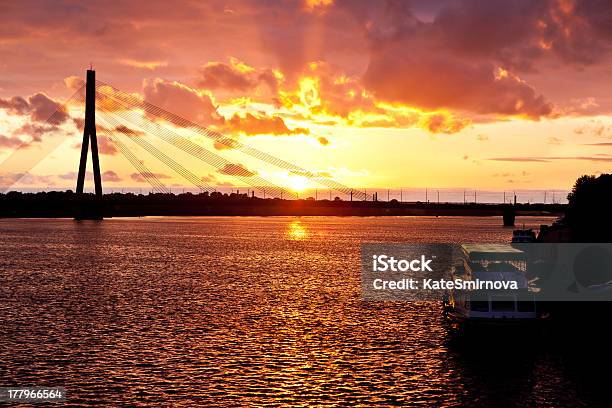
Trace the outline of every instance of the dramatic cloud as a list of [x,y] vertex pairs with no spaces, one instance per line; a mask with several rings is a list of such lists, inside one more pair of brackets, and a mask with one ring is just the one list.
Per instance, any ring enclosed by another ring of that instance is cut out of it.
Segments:
[[[119,153],[119,152],[115,144],[106,136],[98,135],[97,138],[98,146],[98,150],[99,154],[108,155],[113,156]],[[80,144],[76,147],[80,148]]]
[[[55,126],[64,131],[68,112],[58,101],[82,87],[85,66],[91,59],[100,79],[131,93],[140,101],[145,100],[227,135],[225,139],[213,142],[216,149],[231,148],[246,136],[258,134],[285,135],[308,133],[324,147],[332,139],[335,149],[327,149],[330,155],[349,148],[349,153],[328,158],[347,160],[338,166],[359,167],[362,155],[382,149],[412,149],[420,155],[429,139],[412,140],[419,133],[400,129],[417,129],[436,134],[454,134],[452,143],[463,143],[453,154],[459,161],[464,152],[470,152],[464,166],[475,158],[499,155],[498,142],[507,156],[492,159],[516,163],[521,168],[552,162],[546,169],[570,164],[590,172],[586,159],[596,164],[609,160],[605,155],[545,156],[540,147],[571,153],[572,146],[601,151],[612,134],[608,116],[612,112],[611,79],[607,71],[612,58],[612,6],[602,0],[510,0],[506,1],[444,0],[294,0],[286,1],[224,0],[167,2],[155,0],[116,3],[63,1],[60,5],[31,0],[3,4],[0,29],[0,69],[0,146],[14,149],[19,141],[40,140]],[[98,87],[98,110],[126,110],[109,97],[120,97],[111,87]],[[100,137],[100,150],[105,154],[118,154],[111,142]],[[125,128],[109,125],[109,131],[137,136],[131,125]],[[434,148],[430,158],[443,160],[445,149]],[[278,142],[279,155],[291,157],[290,148]],[[347,180],[368,183],[371,179],[339,174]],[[361,134],[373,135],[368,146],[358,138]],[[513,135],[517,135],[521,149],[512,151]],[[454,176],[446,163],[439,163],[440,171]],[[548,181],[564,173],[551,170]],[[126,112],[139,120],[141,110]],[[589,124],[583,116],[596,116],[596,121]],[[534,143],[523,143],[527,131]],[[58,112],[46,126],[43,122],[54,112]],[[82,113],[73,123],[82,127]],[[95,15],[95,24],[82,24]],[[71,113],[78,110],[75,104],[68,104]],[[554,146],[562,138],[563,149]],[[583,160],[568,164],[561,160]],[[545,118],[541,124],[530,122]]]
[[[548,115],[552,112],[552,105],[541,95],[536,94],[535,90],[519,78],[488,63],[475,63],[450,57],[434,50],[416,50],[406,44],[397,44],[389,47],[374,55],[365,76],[365,82],[378,98],[392,102],[398,102],[424,109],[448,109],[478,114],[491,114],[512,116],[518,115],[536,119]],[[412,49],[410,53],[402,52],[402,49]]]
[[4,135],[0,135],[0,148],[15,148],[20,146],[24,143],[21,139],[14,137],[8,137]]
[[218,170],[218,173],[228,175],[235,176],[250,177],[256,175],[256,172],[248,170],[240,164],[228,163],[222,169]]
[[143,84],[143,93],[146,101],[182,116],[191,121],[195,121],[202,125],[223,124],[223,117],[217,112],[217,108],[209,94],[197,90],[175,81],[168,81],[157,78],[150,80],[145,80]]
[[23,125],[10,131],[11,135],[10,137],[5,135],[0,135],[0,148],[16,148],[18,147],[25,148],[42,141],[45,134],[58,131],[58,126],[51,126],[44,124],[30,123],[26,123]]
[[85,81],[83,78],[75,76],[69,76],[64,79],[64,85],[70,90],[74,92],[75,91],[79,89],[85,85]]
[[40,125],[35,123],[27,123],[22,126],[16,129],[12,133],[16,136],[21,136],[25,135],[31,137],[31,142],[40,142],[43,136],[47,133],[53,132],[58,130],[57,126]]
[[0,109],[6,110],[9,114],[18,115],[28,115],[33,120],[39,122],[45,122],[54,125],[59,125],[65,122],[69,117],[67,110],[65,106],[49,97],[43,93],[37,93],[25,99],[21,97],[13,97],[9,99],[4,99],[0,98]]
[[455,133],[461,130],[469,124],[470,120],[454,116],[452,113],[443,110],[429,111],[420,110],[400,103],[385,103],[377,98],[367,89],[359,78],[346,76],[341,70],[323,62],[313,62],[308,65],[293,88],[279,90],[279,98],[283,107],[296,112],[302,117],[317,124],[326,125],[344,125],[358,127],[403,128],[419,127],[433,133]]
[[432,114],[424,114],[419,123],[421,127],[433,133],[445,133],[449,134],[458,132],[470,124],[470,120],[457,118],[447,114],[437,113]]
[[235,59],[231,57],[230,64],[226,64],[221,62],[210,62],[203,66],[200,71],[200,77],[198,81],[198,86],[208,89],[230,91],[238,91],[242,92],[251,91],[257,88],[261,85],[266,85],[268,89],[271,93],[276,94],[280,79],[282,78],[281,74],[270,69],[257,69]]
[[120,125],[116,127],[115,126],[114,131],[131,137],[139,136],[143,136],[145,133],[139,130],[135,130],[128,127],[124,125]]
[[603,58],[610,50],[609,41],[612,37],[612,31],[609,27],[610,9],[606,1],[576,0],[548,0],[542,1],[516,0],[514,1],[491,1],[485,2],[463,1],[452,3],[438,14],[433,25],[442,36],[444,43],[455,52],[476,57],[494,58],[508,67],[530,70],[537,61],[552,55],[570,64],[591,64]]
[[58,125],[66,121],[69,117],[66,108],[60,103],[55,101],[41,92],[29,97],[30,109],[30,115],[33,120],[41,122],[47,122],[54,125]]
[[376,101],[373,97],[364,87],[359,78],[346,76],[341,70],[324,62],[320,61],[310,63],[303,69],[294,89],[282,89],[279,96],[281,103],[288,108],[305,108],[310,115],[324,114],[348,119],[354,112],[361,112],[382,113],[383,111],[376,106]]
[[111,170],[107,171],[106,171],[101,174],[102,180],[108,182],[119,182],[123,180],[117,173]]
[[247,113],[243,116],[235,114],[227,123],[231,130],[241,132],[247,135],[270,134],[275,135],[310,134],[309,130],[304,128],[299,128],[289,129],[282,118],[277,116],[253,115],[255,114]]
[[232,149],[237,147],[238,142],[234,139],[226,137],[216,139],[214,143],[214,148],[218,150]]
[[18,115],[24,115],[30,111],[30,106],[28,102],[22,97],[17,96],[9,99],[4,99],[0,98],[0,109],[5,109],[8,113]]

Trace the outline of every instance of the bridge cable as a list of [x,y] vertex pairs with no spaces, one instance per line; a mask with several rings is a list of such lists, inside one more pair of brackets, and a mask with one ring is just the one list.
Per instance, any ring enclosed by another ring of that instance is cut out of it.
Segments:
[[[5,192],[33,169],[38,164],[47,157],[61,145],[66,141],[66,137],[51,137],[43,136],[38,143],[39,149],[29,149],[34,140],[24,141],[0,164],[0,193]],[[50,132],[55,131],[59,129],[58,121],[65,117],[67,111],[66,107],[75,102],[84,101],[84,91],[85,85],[83,84],[45,120],[39,123],[50,126]]]
[[124,92],[108,84],[101,81],[96,81],[96,86],[99,92],[107,97],[113,97],[103,88],[108,87],[113,91],[113,95],[119,96],[129,105],[143,109],[148,113],[185,128],[190,129],[227,147],[235,149],[267,163],[303,176],[329,188],[348,195],[351,194],[357,200],[368,199],[369,195],[361,191],[351,188],[326,177],[322,177],[305,169],[233,139],[229,138],[218,132],[207,128],[155,105]]
[[[148,169],[131,151],[128,147],[119,140],[112,136],[110,131],[104,129],[100,129],[118,149],[119,151],[152,187],[154,191],[158,191],[165,194],[170,194],[170,192],[166,186],[159,180],[157,176]],[[108,129],[108,122],[103,119],[98,117],[106,126]]]
[[[145,121],[139,116],[131,110],[127,111],[124,110],[125,113],[113,112],[117,115],[121,117],[126,121],[144,129],[145,126],[151,129],[146,131],[154,135],[214,167],[222,171],[227,165],[236,165],[228,161],[222,157],[211,152],[190,140],[155,122]],[[237,178],[243,182],[250,185],[255,189],[261,190],[265,196],[266,194],[282,198],[284,193],[286,197],[292,195],[288,191],[277,186],[262,177],[253,174],[244,167],[240,166],[233,169],[239,174],[227,174],[233,177]],[[108,100],[114,101],[113,106],[125,106],[123,103],[111,97],[106,97],[108,98],[103,105],[108,104]],[[138,125],[135,118],[141,119]],[[265,186],[270,184],[272,187]]]
[[112,116],[113,115],[110,111],[102,109],[102,112],[104,112],[108,115],[103,119],[112,126],[114,131],[118,132],[137,144],[148,152],[157,159],[165,164],[174,171],[188,181],[197,187],[200,191],[212,193],[217,190],[206,184],[196,175],[181,165],[164,153],[138,135],[130,137],[124,132],[118,131],[120,126],[120,122]]
[[[137,113],[132,110],[124,110],[131,107],[111,96],[105,96],[106,100],[100,104],[102,111],[107,112],[111,110],[105,106],[111,105],[114,109],[113,113],[128,122],[136,126],[161,139],[195,157],[220,170],[226,169],[228,165],[234,165],[237,174],[227,174],[246,183],[268,195],[279,197],[292,195],[288,191],[279,187],[259,176],[253,174],[244,167],[237,165],[210,151],[169,129],[160,125],[156,122],[144,121]],[[265,186],[270,184],[272,187]]]

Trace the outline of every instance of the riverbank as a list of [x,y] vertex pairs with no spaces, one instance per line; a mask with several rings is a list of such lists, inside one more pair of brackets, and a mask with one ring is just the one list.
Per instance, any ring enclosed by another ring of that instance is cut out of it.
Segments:
[[[142,195],[115,193],[99,197],[89,194],[79,196],[70,192],[51,192],[32,194],[10,192],[0,195],[0,217],[7,218],[68,218],[80,216],[87,218],[92,215],[104,217],[177,216],[501,216],[511,207],[505,204],[467,203],[438,203],[385,201],[299,200],[265,199],[239,194],[224,195],[192,194],[156,194]],[[512,208],[517,216],[559,216],[563,214],[566,205],[560,204],[517,204]]]

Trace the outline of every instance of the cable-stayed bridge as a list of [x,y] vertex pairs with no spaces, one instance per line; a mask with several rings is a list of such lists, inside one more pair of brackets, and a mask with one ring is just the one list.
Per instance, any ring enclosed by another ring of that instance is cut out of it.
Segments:
[[[296,164],[253,147],[238,140],[189,120],[132,94],[120,90],[95,78],[95,71],[88,69],[86,82],[63,105],[85,104],[84,132],[75,193],[82,194],[84,190],[85,172],[89,148],[92,152],[93,174],[96,196],[103,195],[97,135],[103,135],[157,193],[170,193],[169,189],[160,178],[147,164],[151,158],[155,159],[201,192],[213,192],[217,189],[208,183],[200,172],[202,168],[211,167],[221,173],[234,178],[242,185],[249,186],[253,193],[265,198],[296,198],[296,193],[271,181],[262,175],[251,171],[245,165],[224,158],[217,150],[230,149],[288,174],[306,178],[312,183],[355,200],[367,200],[369,195],[362,191],[351,188],[319,173],[310,171]],[[45,157],[30,157],[23,161],[23,155],[12,155],[0,166],[0,170],[21,169],[13,174],[13,178],[5,178],[0,185],[5,190]],[[160,142],[190,156],[195,162],[205,165],[190,169],[167,153],[171,149],[156,147]],[[207,139],[222,149],[211,149],[193,140],[199,138]],[[149,157],[145,158],[135,152],[132,145],[147,153]],[[46,122],[53,123],[61,112],[54,112]]]
[[[390,200],[390,190],[386,191],[386,203],[378,202],[379,191],[372,194],[344,185],[320,173],[311,171],[289,161],[255,148],[236,139],[201,125],[149,102],[139,96],[125,92],[95,78],[95,71],[89,69],[85,83],[59,108],[49,116],[46,123],[51,129],[66,115],[65,106],[85,106],[81,152],[76,183],[76,198],[63,197],[64,203],[55,202],[56,208],[45,212],[39,210],[41,203],[31,203],[31,208],[24,212],[21,199],[8,198],[9,203],[0,212],[14,216],[66,216],[65,207],[75,204],[74,212],[77,218],[101,218],[103,213],[109,214],[103,202],[102,175],[99,157],[98,135],[102,135],[113,147],[136,171],[140,178],[150,184],[152,191],[164,197],[166,208],[182,203],[190,207],[184,211],[176,210],[179,214],[290,215],[481,215],[497,215],[508,202],[504,192],[501,208],[493,207],[482,202],[476,203],[476,191],[472,202],[466,199],[466,190],[463,191],[463,207],[460,199],[446,202],[440,200],[440,190],[433,197],[425,188],[425,195],[410,202],[403,201],[401,193],[394,200]],[[160,174],[151,170],[150,163],[161,164],[175,173],[202,193],[200,197],[222,197],[200,172],[211,166],[217,173],[232,177],[242,185],[250,186],[250,198],[274,198],[287,199],[298,198],[297,193],[275,183],[263,174],[251,171],[237,160],[224,157],[220,152],[230,152],[240,154],[252,162],[257,161],[288,176],[299,176],[328,191],[330,204],[321,203],[304,205],[298,210],[295,206],[284,204],[282,209],[276,203],[261,209],[261,203],[256,200],[241,203],[236,211],[226,208],[233,203],[217,203],[216,209],[202,211],[202,202],[192,203],[187,199],[171,195],[171,191],[164,183]],[[37,141],[35,149],[25,142],[0,164],[0,193],[6,191],[59,146],[66,138],[46,137]],[[90,148],[92,153],[94,195],[84,194],[87,162]],[[151,206],[151,200],[136,202],[127,196],[128,205]],[[546,197],[543,209],[558,211],[553,194],[553,205],[546,207]],[[332,192],[347,200],[332,201]],[[106,204],[112,204],[117,197],[106,197]],[[136,215],[141,213],[127,210],[119,213]],[[177,160],[177,153],[181,154],[190,160]],[[260,209],[250,208],[259,205]]]

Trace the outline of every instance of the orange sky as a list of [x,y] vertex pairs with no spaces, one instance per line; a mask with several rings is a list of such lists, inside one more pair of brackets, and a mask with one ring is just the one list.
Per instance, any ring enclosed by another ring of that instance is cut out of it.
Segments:
[[[235,139],[347,185],[363,187],[426,187],[453,188],[474,187],[493,190],[569,188],[579,175],[608,172],[612,161],[611,71],[612,7],[603,1],[331,1],[145,1],[128,2],[29,1],[0,3],[0,161],[6,159],[22,142],[33,169],[14,188],[44,186],[74,188],[79,150],[81,105],[63,103],[82,82],[85,70],[91,61],[99,79]],[[183,129],[173,129],[231,161],[276,184],[298,188],[313,187],[312,182],[196,137]],[[101,135],[102,168],[106,187],[147,186],[109,140]],[[244,186],[230,172],[217,170],[161,144],[157,145],[211,185]],[[134,146],[144,163],[168,185],[190,185]],[[3,165],[0,172],[19,173],[25,169]],[[59,107],[61,113],[50,123],[45,120]]]

